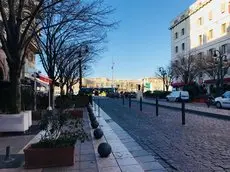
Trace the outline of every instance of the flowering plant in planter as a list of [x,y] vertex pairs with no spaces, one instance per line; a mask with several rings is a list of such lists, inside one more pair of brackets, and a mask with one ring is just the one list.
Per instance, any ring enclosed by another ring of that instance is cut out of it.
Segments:
[[43,130],[44,134],[39,142],[31,145],[24,150],[25,154],[25,168],[40,168],[58,166],[68,166],[74,164],[74,146],[77,140],[83,142],[89,139],[88,134],[84,131],[82,119],[77,118],[73,118],[70,114],[65,113],[56,111],[49,111],[43,117],[40,123],[41,130]]

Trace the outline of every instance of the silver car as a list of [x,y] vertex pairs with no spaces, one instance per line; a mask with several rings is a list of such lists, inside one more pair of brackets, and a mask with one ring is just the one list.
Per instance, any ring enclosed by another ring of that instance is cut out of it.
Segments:
[[230,108],[230,91],[225,92],[221,97],[219,97],[215,98],[215,103],[217,108]]

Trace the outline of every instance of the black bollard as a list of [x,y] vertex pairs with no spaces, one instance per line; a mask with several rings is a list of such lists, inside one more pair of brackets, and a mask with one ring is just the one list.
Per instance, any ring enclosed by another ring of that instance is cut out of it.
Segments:
[[96,101],[94,99],[94,111],[96,111]]
[[185,125],[185,103],[183,99],[182,102],[182,125]]
[[156,96],[156,116],[160,115],[159,114],[158,107],[159,109],[158,104],[158,96]]
[[129,96],[129,108],[131,108],[131,96]]
[[142,111],[142,97],[140,97],[140,111]]
[[125,102],[124,95],[122,96],[123,104],[124,106],[125,104]]
[[4,158],[3,162],[8,163],[12,162],[14,159],[10,157],[10,146],[7,146],[6,149],[6,154]]
[[93,107],[93,99],[92,95],[89,95],[89,102]]
[[100,105],[99,107],[100,103],[100,100],[98,98],[98,117],[100,117]]

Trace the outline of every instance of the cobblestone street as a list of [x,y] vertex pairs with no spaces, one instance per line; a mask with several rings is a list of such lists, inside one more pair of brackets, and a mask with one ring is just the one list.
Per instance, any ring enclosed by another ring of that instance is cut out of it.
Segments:
[[155,107],[150,105],[143,104],[143,112],[139,112],[139,104],[135,103],[131,103],[133,108],[129,109],[127,99],[123,107],[121,99],[115,99],[101,98],[99,104],[102,108],[109,116],[132,136],[142,147],[156,156],[169,171],[208,171],[230,171],[230,121],[220,120],[189,113],[186,113],[186,125],[182,127],[181,120],[181,111],[163,108],[159,108],[159,116],[156,118],[155,111]]

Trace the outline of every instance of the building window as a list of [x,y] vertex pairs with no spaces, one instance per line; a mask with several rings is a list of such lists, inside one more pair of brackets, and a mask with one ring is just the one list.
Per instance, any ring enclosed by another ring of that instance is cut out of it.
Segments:
[[227,31],[226,23],[225,23],[221,25],[221,34],[225,34]]
[[213,48],[209,49],[207,54],[208,54],[209,57],[212,57],[215,50],[216,49]]
[[184,52],[185,48],[185,43],[182,43],[182,49]]
[[176,31],[175,35],[175,39],[179,38],[178,37],[178,33]]
[[181,35],[184,35],[185,34],[185,30],[184,27],[181,31]]
[[198,19],[198,24],[200,27],[203,23],[203,18],[201,17],[199,18]]
[[221,3],[221,13],[224,13],[226,9],[226,7],[225,3]]
[[227,44],[225,44],[221,46],[221,52],[224,54],[228,53],[227,52]]
[[199,45],[202,45],[203,41],[202,35],[199,35],[198,39],[199,43]]
[[178,53],[178,46],[175,47],[175,52]]
[[208,15],[209,20],[212,20],[213,16],[212,15],[212,11],[210,11]]
[[213,29],[211,29],[210,31],[209,29],[208,36],[208,40],[214,39],[213,38]]
[[197,55],[200,60],[203,56],[203,53],[201,52],[199,53],[197,54],[199,55]]

